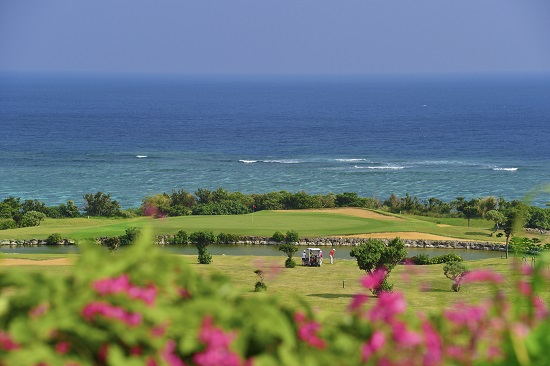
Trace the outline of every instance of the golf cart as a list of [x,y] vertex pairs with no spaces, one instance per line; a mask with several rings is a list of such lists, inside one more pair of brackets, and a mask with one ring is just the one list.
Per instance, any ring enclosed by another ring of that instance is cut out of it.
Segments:
[[305,260],[303,261],[303,265],[308,266],[316,266],[318,267],[322,265],[323,258],[321,249],[317,248],[308,248],[307,247],[306,252]]

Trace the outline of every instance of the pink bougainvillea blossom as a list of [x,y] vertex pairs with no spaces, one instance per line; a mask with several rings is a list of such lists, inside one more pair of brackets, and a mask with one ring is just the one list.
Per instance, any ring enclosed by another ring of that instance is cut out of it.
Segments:
[[381,267],[374,270],[372,274],[369,274],[365,276],[361,279],[361,283],[365,288],[370,289],[378,288],[382,283],[387,275],[387,271],[385,267]]
[[294,318],[297,324],[298,330],[298,335],[299,339],[314,347],[321,349],[325,349],[326,345],[325,341],[321,339],[318,335],[320,328],[320,324],[314,321],[307,320],[306,315],[300,312],[296,312]]
[[138,299],[143,301],[149,305],[154,305],[157,293],[157,289],[153,284],[146,287],[139,287],[132,284],[128,275],[124,274],[114,278],[108,278],[95,281],[92,286],[97,293],[104,296],[106,295],[124,293],[133,299]]
[[364,294],[355,294],[352,299],[352,300],[348,306],[348,310],[353,311],[359,310],[368,299],[368,296]]
[[118,307],[102,302],[92,302],[84,307],[82,311],[82,316],[88,321],[92,320],[95,315],[101,315],[107,318],[116,319],[121,321],[127,324],[132,327],[141,324],[142,319],[141,314],[137,313],[126,312],[123,308]]
[[406,303],[401,293],[383,292],[379,295],[377,303],[371,308],[368,314],[370,321],[383,321],[387,323],[391,323],[396,315],[403,313],[406,309]]
[[378,330],[373,332],[373,333],[370,339],[366,342],[362,348],[361,357],[362,355],[362,361],[365,362],[369,360],[377,351],[383,347],[386,342],[385,334]]
[[12,338],[9,334],[5,332],[0,330],[0,349],[7,351],[10,351],[18,349],[20,347]]
[[169,340],[165,346],[162,352],[162,356],[169,366],[185,366],[185,364],[178,356],[175,351],[176,351],[176,342],[172,340]]
[[488,315],[488,304],[483,303],[479,305],[472,305],[462,304],[452,309],[445,310],[443,313],[444,316],[447,320],[456,325],[466,327],[472,331],[476,331],[482,324],[481,323]]
[[437,365],[441,364],[443,358],[442,349],[442,341],[441,337],[434,327],[428,321],[424,319],[422,323],[422,329],[424,333],[424,343],[426,347],[426,351],[423,358],[423,364],[426,366],[430,366]]
[[71,344],[63,341],[56,344],[55,349],[58,354],[65,354],[69,352],[71,348]]
[[394,322],[392,325],[392,333],[394,341],[400,346],[407,347],[412,347],[420,344],[423,340],[420,334],[412,331],[408,329],[405,323],[401,322]]
[[194,355],[193,360],[198,366],[237,366],[242,364],[241,359],[238,354],[231,351],[229,347],[235,337],[235,333],[226,333],[221,329],[213,326],[213,322],[211,317],[204,317],[199,335],[199,340],[206,345],[203,352],[197,353]]
[[503,276],[493,271],[489,270],[482,269],[478,269],[469,272],[464,278],[463,281],[464,283],[483,282],[488,282],[498,284],[502,283],[504,280]]

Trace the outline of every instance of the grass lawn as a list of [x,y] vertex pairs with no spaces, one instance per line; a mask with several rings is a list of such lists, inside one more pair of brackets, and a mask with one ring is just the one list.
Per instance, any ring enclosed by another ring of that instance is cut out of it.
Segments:
[[222,232],[248,236],[270,236],[276,231],[296,230],[301,237],[336,236],[388,232],[417,232],[470,240],[504,242],[504,238],[490,237],[492,223],[482,219],[472,220],[468,228],[466,219],[438,219],[407,215],[394,215],[400,220],[387,220],[327,212],[305,211],[261,211],[253,214],[224,216],[188,216],[153,219],[149,217],[140,217],[129,219],[87,218],[63,219],[45,219],[40,226],[0,231],[0,239],[44,239],[52,233],[59,233],[64,237],[76,240],[80,240],[104,236],[122,235],[128,227],[152,228],[154,234],[173,234],[183,229],[189,233],[202,230],[212,230],[216,234]]
[[[353,260],[336,260],[334,266],[326,263],[321,267],[298,267],[291,269],[284,268],[285,255],[279,257],[237,256],[213,256],[213,262],[209,265],[198,265],[196,256],[180,256],[182,260],[192,266],[195,271],[206,276],[216,273],[220,273],[230,278],[232,283],[246,296],[266,296],[265,293],[253,293],[253,287],[258,278],[253,270],[261,269],[266,273],[265,282],[268,287],[267,294],[278,296],[282,302],[291,306],[296,306],[304,299],[323,316],[333,316],[345,311],[355,293],[371,294],[362,288],[359,281],[364,274]],[[457,293],[450,290],[452,282],[443,275],[443,265],[432,265],[428,266],[397,266],[391,274],[390,280],[395,290],[403,293],[409,305],[409,313],[414,314],[420,311],[428,313],[460,303],[475,303],[490,295],[493,289],[490,285],[480,284],[464,284],[461,291]],[[44,260],[65,257],[73,258],[78,255],[5,255],[4,258],[35,259],[37,265],[3,266],[0,259],[0,273],[7,271],[15,271],[22,274],[39,271],[59,275],[68,274],[72,266],[62,266],[44,265]],[[499,288],[509,295],[513,292],[513,279],[510,267],[514,259],[502,259],[498,258],[466,262],[470,269],[485,268],[503,274],[507,280],[504,284]],[[547,304],[550,300],[550,293],[540,294]]]

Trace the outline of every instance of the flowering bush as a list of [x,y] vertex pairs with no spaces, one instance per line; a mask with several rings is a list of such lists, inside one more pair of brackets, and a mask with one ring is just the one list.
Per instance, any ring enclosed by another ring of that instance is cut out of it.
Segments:
[[219,275],[205,278],[198,275],[178,257],[161,252],[141,239],[136,245],[130,246],[123,256],[110,256],[102,247],[92,246],[86,248],[67,276],[32,273],[23,276],[8,272],[0,274],[0,365],[297,365],[336,365],[376,364],[389,365],[508,364],[549,364],[550,356],[546,351],[550,345],[550,322],[547,308],[537,295],[548,282],[546,259],[543,255],[535,267],[517,267],[517,299],[505,298],[499,287],[504,285],[504,278],[498,274],[484,270],[471,271],[461,283],[482,282],[493,288],[493,295],[476,304],[465,304],[444,310],[437,314],[410,316],[403,296],[397,292],[380,292],[378,299],[365,294],[383,280],[386,274],[375,271],[362,279],[365,293],[355,294],[346,313],[324,322],[305,304],[298,308],[285,307],[269,294],[242,294]]

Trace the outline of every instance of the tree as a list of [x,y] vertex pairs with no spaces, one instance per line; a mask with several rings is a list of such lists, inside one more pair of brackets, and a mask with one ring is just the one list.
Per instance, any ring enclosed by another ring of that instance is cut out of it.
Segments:
[[494,231],[491,234],[491,236],[497,231],[499,230],[499,225],[505,221],[505,217],[504,214],[499,211],[495,210],[489,210],[489,211],[485,213],[485,219],[492,221],[495,223]]
[[208,245],[216,241],[216,237],[212,231],[200,231],[198,232],[193,232],[190,236],[190,241],[196,244],[198,251],[198,262],[201,264],[210,264],[212,261],[212,256],[208,253],[207,248]]
[[63,240],[63,238],[60,233],[53,233],[47,237],[46,242],[47,245],[56,245],[62,242]]
[[131,227],[125,230],[125,235],[120,236],[120,245],[123,246],[132,244],[136,242],[139,238],[141,234],[141,230],[139,228],[135,227]]
[[468,268],[464,263],[460,262],[450,262],[445,264],[443,268],[444,274],[445,276],[453,281],[452,288],[451,286],[452,291],[458,292],[460,290],[460,286],[463,279],[468,273]]
[[25,213],[24,213],[18,223],[19,228],[20,227],[26,227],[39,226],[41,221],[43,221],[46,217],[47,216],[43,213],[35,211],[29,211]]
[[297,232],[293,230],[287,232],[285,236],[285,242],[288,243],[298,243],[299,239],[299,235],[298,232]]
[[256,282],[254,290],[256,292],[266,291],[267,289],[267,287],[264,282],[264,271],[258,269],[253,272],[259,277],[260,280]]
[[120,212],[120,206],[119,202],[115,200],[111,200],[110,195],[102,192],[97,192],[96,194],[86,193],[84,196],[85,203],[84,210],[87,215],[92,216],[104,216],[109,217],[118,215]]
[[506,259],[509,255],[509,246],[510,238],[512,237],[523,228],[524,222],[524,214],[521,206],[516,206],[518,207],[513,207],[507,210],[505,214],[505,220],[503,226],[506,238]]
[[371,289],[371,292],[376,295],[380,294],[383,291],[391,291],[393,287],[387,280],[392,269],[405,258],[407,254],[404,243],[398,237],[385,244],[381,239],[369,239],[365,242],[354,248],[350,252],[350,256],[357,258],[357,263],[360,269],[366,271],[369,275],[373,275],[377,271],[384,271],[383,280],[377,285]]
[[298,246],[296,244],[290,243],[284,243],[279,245],[278,249],[286,254],[288,258],[285,262],[285,267],[288,268],[293,268],[297,265],[296,264],[292,257],[296,252],[298,250]]

